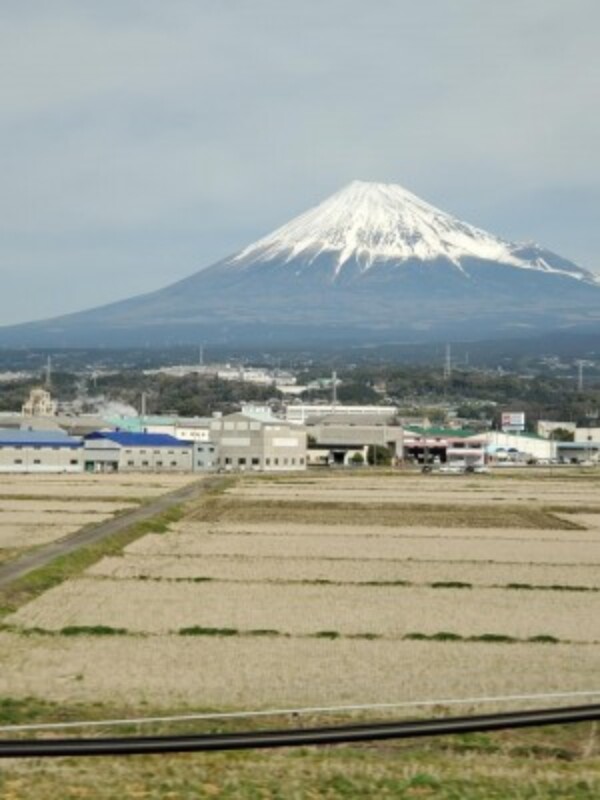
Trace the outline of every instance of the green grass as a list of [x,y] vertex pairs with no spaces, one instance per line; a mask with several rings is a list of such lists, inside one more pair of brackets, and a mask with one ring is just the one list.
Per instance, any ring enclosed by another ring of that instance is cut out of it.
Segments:
[[461,589],[472,589],[472,584],[467,582],[455,581],[437,581],[428,585],[432,588],[438,588]]
[[117,628],[101,625],[96,625],[92,626],[67,626],[60,629],[59,633],[63,636],[103,636],[126,635],[128,634],[127,629],[121,628]]
[[331,640],[340,638],[341,634],[337,631],[331,630],[322,630],[310,635],[312,638],[327,639]]
[[178,629],[178,634],[182,636],[233,636],[240,635],[240,631],[235,628],[221,627],[223,628],[213,627],[191,626]]
[[387,742],[381,744],[231,753],[198,754],[92,759],[58,759],[49,764],[12,760],[2,767],[0,775],[0,795],[7,800],[38,798],[53,800],[210,800],[360,800],[596,800],[600,795],[600,757],[583,755],[591,734],[589,724],[566,729],[521,731],[409,742]]

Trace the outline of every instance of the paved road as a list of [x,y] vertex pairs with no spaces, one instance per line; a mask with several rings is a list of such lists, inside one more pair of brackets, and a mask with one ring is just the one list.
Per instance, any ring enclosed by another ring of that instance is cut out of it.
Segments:
[[84,546],[96,543],[133,525],[150,519],[183,502],[198,498],[205,492],[218,486],[222,479],[212,478],[194,482],[178,490],[162,495],[150,502],[123,514],[100,523],[92,527],[87,527],[67,537],[36,549],[0,566],[0,589],[33,571],[44,567],[56,558],[71,553]]

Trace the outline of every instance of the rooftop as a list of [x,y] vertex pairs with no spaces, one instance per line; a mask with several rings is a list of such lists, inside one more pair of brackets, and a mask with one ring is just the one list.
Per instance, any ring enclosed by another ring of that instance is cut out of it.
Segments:
[[86,441],[102,440],[106,440],[114,442],[122,446],[128,447],[189,447],[190,443],[165,434],[144,433],[125,431],[97,432],[91,434],[86,437]]
[[0,429],[0,446],[29,446],[52,447],[78,447],[82,445],[82,440],[76,437],[72,437],[59,430]]

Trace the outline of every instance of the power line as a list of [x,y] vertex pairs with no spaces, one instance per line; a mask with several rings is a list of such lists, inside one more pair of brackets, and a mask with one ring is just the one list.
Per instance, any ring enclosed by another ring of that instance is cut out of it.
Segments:
[[374,711],[461,705],[477,705],[497,703],[541,701],[551,700],[600,697],[600,690],[554,693],[543,693],[499,696],[482,696],[467,698],[450,698],[350,705],[301,707],[282,709],[270,709],[229,712],[215,712],[134,718],[43,723],[32,723],[17,725],[0,726],[0,733],[14,733],[28,731],[57,730],[91,727],[110,727],[165,723],[238,719],[285,716],[297,716],[317,714],[346,713],[361,711]]
[[0,758],[32,757],[103,756],[192,752],[208,752],[318,745],[345,744],[369,741],[378,741],[483,732],[562,724],[570,724],[600,720],[600,704],[556,709],[545,709],[497,714],[383,723],[275,730],[183,736],[117,737],[94,739],[0,740]]

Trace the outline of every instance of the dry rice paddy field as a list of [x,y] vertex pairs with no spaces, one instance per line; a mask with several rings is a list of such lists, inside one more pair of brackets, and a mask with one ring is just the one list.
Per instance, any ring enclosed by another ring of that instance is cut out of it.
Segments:
[[87,525],[95,524],[136,506],[141,502],[183,485],[190,481],[179,476],[153,477],[134,475],[119,479],[112,475],[41,475],[2,475],[0,479],[0,564],[35,547],[57,541],[74,533]]
[[[543,473],[460,476],[378,473],[338,473],[239,478],[194,504],[164,532],[146,534],[4,616],[0,640],[0,695],[10,699],[13,715],[53,715],[58,707],[85,715],[314,706],[401,702],[414,700],[597,690],[600,684],[600,476],[596,472]],[[138,759],[126,777],[115,767],[104,794],[98,793],[97,772],[69,761],[63,770],[11,768],[1,773],[13,796],[100,797],[586,797],[600,797],[600,759],[594,731],[582,725],[575,729],[456,739],[450,743],[333,750],[329,756],[316,752],[158,761]],[[0,488],[0,547],[15,547],[10,525],[30,526],[35,541],[37,513],[54,519],[59,530],[70,512],[81,526],[94,513],[115,513],[127,503],[176,486],[129,475],[97,486],[85,481],[68,496],[64,481],[26,488],[19,482]],[[196,778],[188,785],[174,765],[180,763]],[[164,792],[150,779],[159,771]]]

